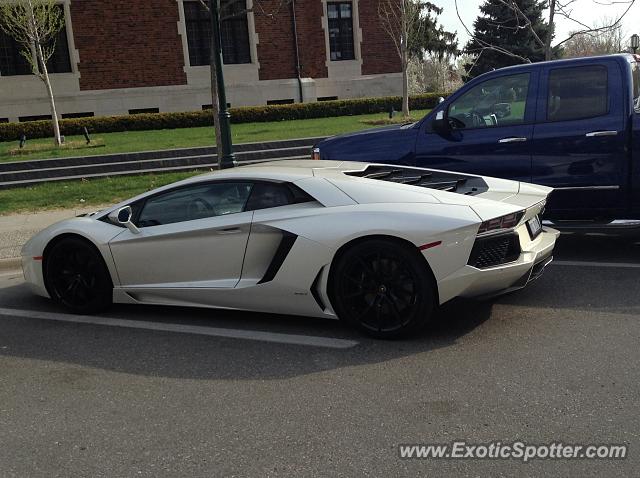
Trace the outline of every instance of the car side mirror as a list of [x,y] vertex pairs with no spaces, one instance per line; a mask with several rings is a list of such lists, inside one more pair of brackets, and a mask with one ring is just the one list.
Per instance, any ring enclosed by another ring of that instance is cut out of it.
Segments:
[[445,115],[444,109],[436,113],[436,116],[431,125],[433,130],[438,133],[447,133],[450,129],[450,125]]
[[128,228],[131,232],[135,234],[139,234],[140,230],[131,222],[133,212],[131,206],[126,206],[122,208],[109,214],[109,218],[113,223],[119,224]]

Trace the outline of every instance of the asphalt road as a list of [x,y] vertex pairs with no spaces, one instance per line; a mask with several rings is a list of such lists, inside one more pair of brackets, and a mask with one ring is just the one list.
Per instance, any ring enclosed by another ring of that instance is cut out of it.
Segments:
[[[523,291],[489,302],[455,301],[443,307],[437,324],[426,334],[408,341],[386,342],[363,338],[333,321],[218,311],[119,306],[104,316],[125,321],[104,325],[60,321],[59,311],[47,301],[29,296],[20,274],[0,274],[0,308],[22,311],[0,313],[0,477],[102,476],[106,477],[337,476],[637,476],[640,472],[640,260],[640,240],[628,238],[562,236],[554,263],[540,279]],[[400,460],[397,445],[445,443],[457,440],[475,443],[522,441],[529,443],[629,444],[628,458],[621,460],[536,460],[526,464],[516,460]]]

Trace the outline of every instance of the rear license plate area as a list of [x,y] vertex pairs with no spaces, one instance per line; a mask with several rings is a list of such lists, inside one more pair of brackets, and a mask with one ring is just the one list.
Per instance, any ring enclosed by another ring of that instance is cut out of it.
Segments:
[[542,224],[538,214],[536,216],[529,220],[526,224],[531,238],[534,239],[542,232]]

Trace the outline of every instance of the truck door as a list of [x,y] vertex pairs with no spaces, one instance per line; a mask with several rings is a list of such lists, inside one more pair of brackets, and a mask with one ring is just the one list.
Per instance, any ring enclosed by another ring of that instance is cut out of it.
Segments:
[[551,63],[543,68],[533,139],[532,182],[556,188],[546,208],[554,219],[587,219],[616,217],[624,213],[627,206],[627,193],[628,163],[626,150],[627,134],[625,127],[624,104],[626,96],[620,68],[617,62],[605,60],[582,66],[555,66]]
[[[640,218],[640,169],[634,165],[640,164],[640,63],[635,61],[630,64],[633,81],[633,89],[632,87],[633,101],[632,130],[632,141],[631,145],[632,163],[632,189],[633,198],[632,205],[632,218]],[[635,56],[636,60],[640,57]]]
[[[537,71],[521,71],[517,73],[505,74],[469,85],[423,121],[416,142],[416,165],[420,166],[493,176],[508,179],[531,181],[531,157],[530,144],[532,139],[537,80]],[[434,130],[432,121],[440,116],[445,120],[446,128]]]

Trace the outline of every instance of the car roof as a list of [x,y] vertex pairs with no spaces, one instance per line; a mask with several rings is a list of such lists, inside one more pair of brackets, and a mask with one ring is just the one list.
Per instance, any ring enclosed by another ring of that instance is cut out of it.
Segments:
[[307,160],[280,160],[243,166],[207,173],[191,178],[184,182],[196,182],[217,179],[233,179],[274,180],[294,182],[299,180],[316,176],[328,176],[339,175],[344,171],[357,171],[365,169],[370,163],[341,161]]

